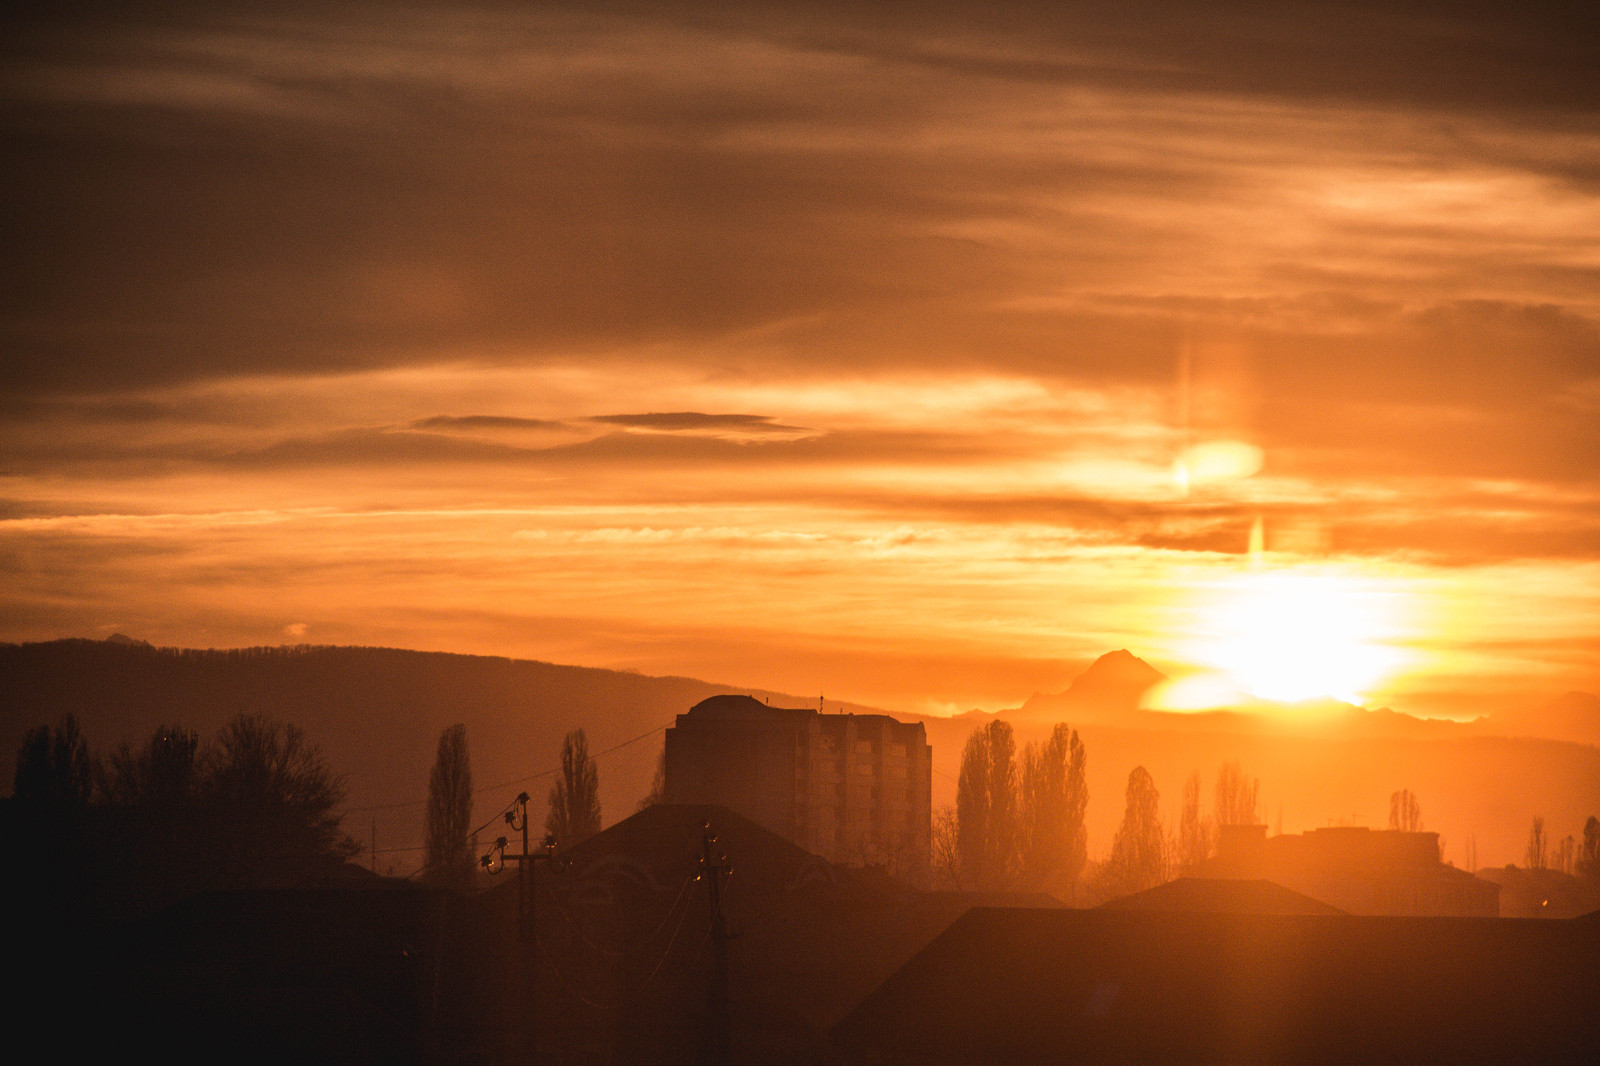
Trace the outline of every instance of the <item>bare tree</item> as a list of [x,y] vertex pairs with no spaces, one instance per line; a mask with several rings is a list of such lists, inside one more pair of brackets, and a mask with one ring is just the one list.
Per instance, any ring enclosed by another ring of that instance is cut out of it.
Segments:
[[94,785],[94,766],[75,716],[67,713],[55,727],[41,726],[28,730],[18,751],[14,775],[14,796],[21,807],[42,812],[65,813],[82,810],[87,807]]
[[658,758],[650,790],[639,803],[637,809],[642,811],[654,806],[665,803],[666,785],[666,756],[664,746]]
[[957,813],[956,808],[946,805],[933,815],[931,829],[931,858],[934,876],[958,891],[962,887],[958,841],[959,837]]
[[439,738],[435,762],[430,775],[425,822],[426,862],[431,879],[443,884],[461,886],[470,882],[475,863],[472,844],[469,838],[472,809],[472,784],[465,724],[457,724],[444,729]]
[[1218,826],[1262,824],[1258,811],[1259,779],[1247,778],[1238,762],[1227,762],[1219,770],[1215,790],[1214,818]]
[[566,735],[562,745],[560,773],[549,795],[549,811],[546,821],[546,831],[554,835],[562,847],[573,847],[599,832],[601,820],[597,769],[589,758],[585,732],[581,728]]
[[1200,798],[1202,786],[1201,774],[1196,770],[1185,782],[1176,846],[1176,862],[1185,868],[1194,866],[1208,858],[1211,851],[1212,828],[1209,822],[1201,817]]
[[958,848],[963,875],[972,887],[988,891],[1009,887],[1015,872],[1018,840],[1018,802],[1013,733],[1009,724],[995,719],[973,731],[964,748],[957,795]]
[[143,808],[156,811],[171,811],[190,805],[195,798],[201,783],[199,759],[200,747],[198,734],[183,727],[163,724],[156,729],[145,745],[136,751],[125,741],[108,757],[100,775],[100,790],[106,801],[117,805]]
[[260,884],[298,877],[309,866],[350,857],[360,848],[339,830],[341,818],[335,809],[345,796],[341,780],[327,767],[319,750],[297,726],[269,721],[262,715],[240,715],[229,722],[201,759],[201,801],[225,828],[218,842],[218,863],[234,882]]
[[1533,819],[1525,852],[1525,867],[1529,869],[1541,870],[1546,868],[1548,843],[1544,830],[1544,818],[1540,816]]
[[1406,788],[1392,794],[1390,800],[1389,829],[1415,833],[1421,829],[1420,806],[1414,793]]
[[1083,871],[1087,856],[1084,816],[1088,799],[1085,749],[1077,733],[1063,723],[1057,723],[1047,741],[1027,744],[1023,755],[1021,810],[1021,876],[1025,884],[1048,889],[1071,888]]
[[1557,847],[1554,864],[1554,868],[1560,872],[1569,876],[1573,875],[1576,855],[1576,842],[1573,835],[1569,834],[1562,839]]
[[1102,868],[1104,888],[1111,896],[1126,895],[1152,887],[1167,880],[1168,858],[1165,838],[1159,818],[1159,794],[1149,773],[1140,765],[1130,772],[1127,785],[1125,814],[1115,836],[1110,856]]

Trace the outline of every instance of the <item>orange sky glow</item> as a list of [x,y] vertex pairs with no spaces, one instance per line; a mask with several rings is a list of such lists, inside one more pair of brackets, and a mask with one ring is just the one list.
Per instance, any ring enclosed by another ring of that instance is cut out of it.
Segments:
[[1444,26],[1402,4],[1365,28],[1394,51],[1353,69],[1310,6],[1252,24],[1089,18],[1071,5],[982,21],[936,4],[895,22],[810,4],[762,5],[719,19],[674,6],[443,7],[175,5],[169,19],[31,23],[8,52],[0,93],[10,195],[0,398],[0,640],[125,633],[163,645],[362,644],[485,653],[665,673],[938,713],[1017,706],[1033,691],[1058,691],[1098,653],[1125,646],[1174,676],[1168,707],[1326,696],[1462,718],[1600,682],[1600,109],[1562,42],[1505,24]]

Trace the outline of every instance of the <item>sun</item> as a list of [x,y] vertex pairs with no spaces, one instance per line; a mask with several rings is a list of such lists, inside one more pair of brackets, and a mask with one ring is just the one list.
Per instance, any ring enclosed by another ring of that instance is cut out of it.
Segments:
[[1210,590],[1210,599],[1200,607],[1201,628],[1187,650],[1191,659],[1221,674],[1242,692],[1263,700],[1290,702],[1330,698],[1361,705],[1370,689],[1394,671],[1399,653],[1384,640],[1394,632],[1394,595],[1371,580],[1346,574],[1292,569],[1263,569],[1241,574]]

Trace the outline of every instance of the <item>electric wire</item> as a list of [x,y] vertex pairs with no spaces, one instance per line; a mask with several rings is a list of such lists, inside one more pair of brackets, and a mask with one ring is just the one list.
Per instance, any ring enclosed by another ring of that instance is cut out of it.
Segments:
[[[554,767],[515,779],[476,787],[472,791],[473,795],[522,784],[538,779],[552,776],[560,771],[560,767]],[[427,799],[385,804],[339,808],[340,814],[356,814],[426,806]],[[668,722],[590,756],[591,760],[596,760],[643,740],[670,727],[674,723]]]
[[[627,957],[637,953],[633,951],[611,949],[599,944],[587,935],[555,891],[553,879],[546,882],[547,893],[566,924],[579,939],[583,943],[597,953],[611,957]],[[694,876],[688,876],[659,924],[653,931],[641,939],[641,947],[654,941],[671,918],[689,886],[695,880]]]
[[[584,1004],[596,1009],[611,1011],[619,1010],[626,999],[641,993],[650,985],[662,969],[677,943],[692,906],[687,904],[682,909],[678,922],[660,957],[643,982],[635,987],[619,991],[616,1003],[610,1004],[601,1003],[585,995],[555,962],[555,956],[544,942],[536,927],[534,931],[535,941],[550,971],[570,994]],[[686,882],[677,899],[683,900],[688,885],[697,880],[691,876]],[[705,937],[709,940],[709,926]],[[694,957],[698,958],[698,949]]]

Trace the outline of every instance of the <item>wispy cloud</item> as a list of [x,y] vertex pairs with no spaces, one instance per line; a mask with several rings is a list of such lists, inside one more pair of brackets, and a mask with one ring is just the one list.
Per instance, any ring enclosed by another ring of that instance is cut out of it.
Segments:
[[[60,10],[17,23],[0,83],[0,147],[9,170],[0,307],[0,544],[10,585],[3,636],[98,625],[161,596],[194,632],[379,640],[359,619],[385,617],[412,643],[460,618],[459,639],[552,656],[556,618],[579,619],[596,660],[658,666],[653,647],[716,646],[748,663],[782,644],[766,620],[773,604],[804,606],[812,658],[892,632],[899,661],[1031,662],[1156,637],[1156,596],[1119,608],[1111,586],[1179,586],[1195,570],[1236,565],[1258,519],[1269,551],[1297,559],[1400,568],[1429,588],[1471,587],[1485,617],[1512,618],[1513,572],[1569,573],[1576,599],[1542,577],[1531,593],[1550,614],[1552,646],[1586,635],[1600,516],[1600,140],[1591,38],[1555,5],[1434,9],[1424,4],[1195,6],[1154,0],[1116,8],[1072,3],[924,4],[912,12],[773,1],[710,14],[694,4],[171,6],[154,13]],[[523,619],[516,638],[495,638],[483,604],[502,602],[491,576],[519,567],[560,577],[555,604],[490,612]],[[1183,485],[1178,458],[1208,445],[1261,456],[1259,472]],[[1562,663],[1571,685],[1600,685],[1599,664]],[[278,604],[273,585],[344,590]]]

